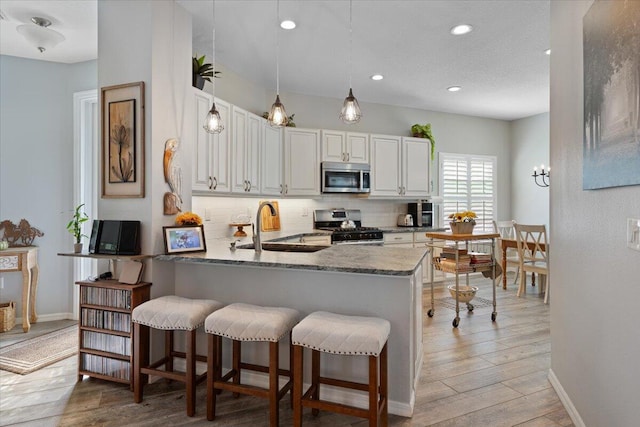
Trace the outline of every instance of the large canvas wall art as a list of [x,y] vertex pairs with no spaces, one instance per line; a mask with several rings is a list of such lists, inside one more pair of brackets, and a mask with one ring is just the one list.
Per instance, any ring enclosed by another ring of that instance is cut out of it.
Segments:
[[640,1],[630,0],[608,1],[596,0],[583,19],[584,99],[583,178],[583,189],[595,189],[640,184]]

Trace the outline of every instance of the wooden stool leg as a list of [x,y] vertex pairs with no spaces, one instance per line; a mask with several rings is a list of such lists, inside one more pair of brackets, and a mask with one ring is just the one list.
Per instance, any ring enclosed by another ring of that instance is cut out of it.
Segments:
[[215,417],[216,395],[214,388],[214,383],[216,375],[217,365],[218,363],[216,343],[216,336],[208,333],[207,368],[207,420],[212,421]]
[[302,416],[303,372],[303,346],[292,345],[293,349],[292,369],[295,374],[294,376],[292,393],[293,397],[293,421],[294,427],[301,427],[302,423]]
[[143,391],[143,384],[141,372],[141,363],[143,356],[141,347],[141,329],[143,326],[138,323],[134,323],[133,339],[134,343],[133,374],[134,400],[135,403],[139,403],[142,401]]
[[187,411],[187,416],[192,417],[195,413],[195,400],[196,378],[195,364],[196,360],[196,330],[187,331],[186,365],[186,389]]
[[[239,386],[241,378],[241,370],[240,366],[241,360],[241,342],[239,341],[233,340],[233,357],[232,368],[235,372],[233,378],[233,383]],[[238,398],[240,394],[235,392],[232,394],[234,398]]]
[[[289,381],[290,379],[292,386],[295,378],[294,371],[294,356],[292,338],[292,334],[290,331],[289,336],[289,371],[290,375],[289,376]],[[294,404],[294,394],[292,388],[289,393],[290,393],[290,407],[293,408]]]
[[369,427],[378,427],[378,358],[375,356],[369,356],[369,382],[368,386],[369,400]]
[[[168,371],[173,371],[173,359],[172,354],[174,347],[174,330],[166,330],[165,333],[165,356],[166,360],[165,365],[165,369]],[[167,382],[171,381],[167,379]]]
[[[320,388],[320,351],[316,350],[312,350],[312,384],[313,392],[310,397],[314,400],[319,400]],[[315,408],[312,408],[312,414],[316,417],[319,413],[319,409]]]
[[278,427],[279,421],[278,399],[279,389],[278,379],[279,379],[278,371],[279,357],[279,343],[277,342],[269,342],[269,400],[270,422],[270,427]]
[[388,371],[387,373],[388,365],[388,360],[387,345],[386,342],[379,356],[380,372],[380,398],[382,402],[381,414],[380,417],[381,425],[384,427],[388,426]]

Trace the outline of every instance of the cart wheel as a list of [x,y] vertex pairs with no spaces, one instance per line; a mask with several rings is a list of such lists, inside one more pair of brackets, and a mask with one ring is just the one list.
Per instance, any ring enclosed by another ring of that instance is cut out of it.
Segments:
[[494,311],[491,316],[491,320],[494,321],[495,321],[497,316],[497,312]]
[[474,306],[470,303],[467,303],[467,308],[469,312],[472,312],[474,310]]
[[428,317],[433,317],[434,313],[434,309],[432,308],[430,309],[429,309],[427,313]]
[[452,323],[452,324],[454,328],[457,328],[459,324],[459,319],[460,321],[459,317],[455,317]]

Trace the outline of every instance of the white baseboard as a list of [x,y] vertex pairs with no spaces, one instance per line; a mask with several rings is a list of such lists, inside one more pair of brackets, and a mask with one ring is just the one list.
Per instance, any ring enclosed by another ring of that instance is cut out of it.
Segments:
[[[73,313],[55,313],[51,314],[38,315],[38,323],[43,322],[55,321],[60,320],[73,320]],[[22,325],[22,317],[16,317],[16,325]]]
[[573,423],[577,427],[586,427],[577,410],[571,401],[552,369],[549,370],[548,378],[552,386],[558,395],[563,405],[570,417]]

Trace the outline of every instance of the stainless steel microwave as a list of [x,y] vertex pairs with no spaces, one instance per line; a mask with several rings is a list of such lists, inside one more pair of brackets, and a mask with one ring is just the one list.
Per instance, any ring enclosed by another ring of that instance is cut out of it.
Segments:
[[329,162],[322,162],[321,166],[322,180],[322,193],[370,193],[370,164]]

